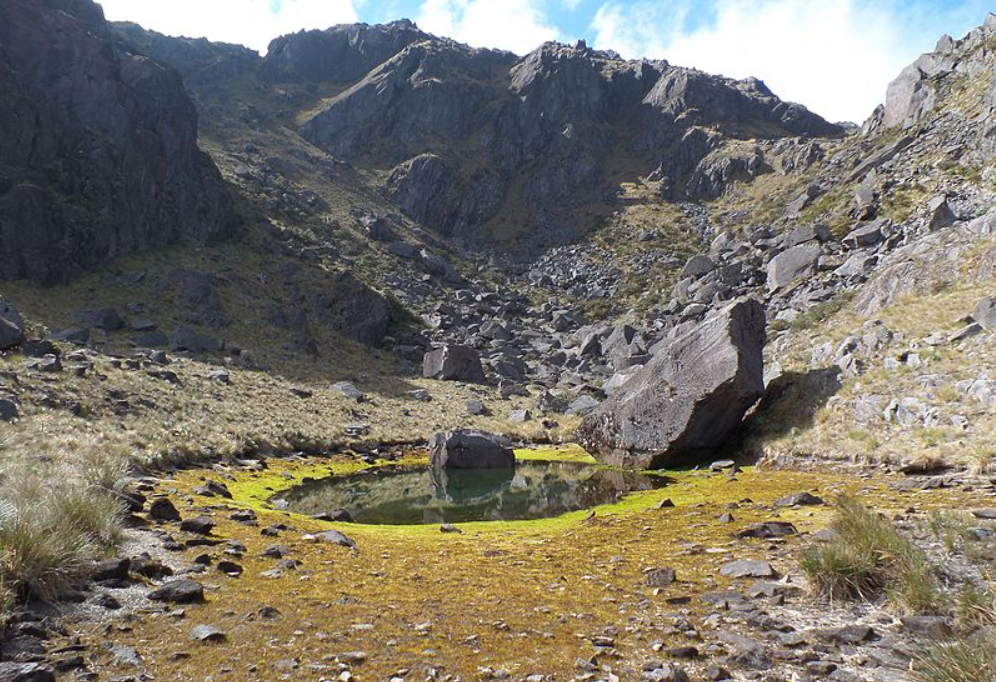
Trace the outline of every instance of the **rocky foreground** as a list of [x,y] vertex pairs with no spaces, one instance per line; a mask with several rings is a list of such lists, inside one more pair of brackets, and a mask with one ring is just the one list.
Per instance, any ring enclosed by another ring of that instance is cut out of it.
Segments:
[[[271,494],[308,478],[356,470],[355,460],[294,459],[179,473],[169,478],[142,479],[133,498],[136,517],[117,558],[94,566],[91,584],[73,597],[58,624],[41,604],[20,612],[8,627],[0,670],[10,680],[93,679],[322,679],[709,680],[906,680],[927,647],[959,626],[941,610],[924,614],[868,593],[868,600],[827,603],[812,599],[813,584],[799,566],[804,547],[831,542],[829,496],[849,493],[886,510],[940,568],[946,599],[956,599],[965,585],[985,585],[984,566],[994,552],[990,505],[996,489],[988,479],[964,477],[901,479],[738,469],[721,461],[708,470],[678,474],[670,487],[637,495],[631,502],[541,522],[377,529],[287,514],[265,504]],[[548,451],[537,456],[564,457],[566,452]]]

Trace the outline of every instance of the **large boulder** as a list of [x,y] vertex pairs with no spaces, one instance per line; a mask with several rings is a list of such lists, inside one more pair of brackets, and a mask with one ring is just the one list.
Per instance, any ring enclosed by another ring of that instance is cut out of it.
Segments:
[[755,299],[749,298],[731,303],[688,331],[677,337],[630,380],[621,391],[610,398],[585,418],[578,430],[579,443],[602,463],[629,468],[657,468],[679,461],[688,460],[720,444],[740,422],[744,414],[760,397],[764,388],[762,351],[766,339],[764,307]]
[[485,469],[514,468],[515,464],[514,452],[504,439],[498,436],[478,431],[459,429],[435,434],[429,444],[430,464],[435,468],[466,469]]
[[[972,315],[973,320],[986,330],[991,330],[996,329],[996,298],[987,297],[980,300],[976,306]],[[0,317],[2,317],[2,312],[0,312]]]
[[821,248],[818,243],[808,242],[787,249],[770,260],[767,267],[767,285],[770,292],[791,284],[800,278],[812,276],[816,271],[819,258],[821,254]]
[[0,351],[16,346],[24,341],[24,322],[18,311],[8,302],[0,297]]
[[479,354],[473,348],[452,344],[447,344],[425,354],[423,358],[423,376],[430,379],[461,381],[473,383],[485,383],[485,377]]

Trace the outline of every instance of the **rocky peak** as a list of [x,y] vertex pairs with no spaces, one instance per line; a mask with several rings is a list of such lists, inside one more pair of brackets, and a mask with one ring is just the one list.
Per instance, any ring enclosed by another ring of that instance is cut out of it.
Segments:
[[893,127],[909,128],[917,124],[937,108],[958,77],[971,81],[987,80],[976,96],[983,95],[986,105],[991,108],[994,104],[993,55],[996,50],[996,15],[989,13],[982,25],[973,29],[962,39],[956,40],[947,35],[942,36],[933,51],[922,55],[905,69],[888,86],[885,104],[877,108],[865,125],[865,132],[874,132]]
[[205,83],[216,83],[221,80],[235,78],[256,68],[261,59],[258,53],[240,45],[213,42],[203,38],[189,38],[168,36],[149,30],[130,22],[116,22],[111,25],[122,41],[135,51],[168,65],[180,73],[186,86],[190,87]]
[[422,31],[411,21],[405,19],[381,25],[356,24],[338,25],[325,30],[309,30],[279,37],[270,43],[264,63],[263,73],[272,80],[325,82],[345,84],[355,82],[377,66],[387,61],[413,43],[430,39],[431,35]]

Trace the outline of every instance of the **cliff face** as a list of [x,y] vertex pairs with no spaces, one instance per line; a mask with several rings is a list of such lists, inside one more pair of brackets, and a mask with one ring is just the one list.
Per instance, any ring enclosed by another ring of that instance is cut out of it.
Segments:
[[[501,212],[527,224],[525,242],[547,246],[577,238],[578,214],[597,202],[609,203],[621,169],[631,177],[655,173],[669,197],[704,199],[722,187],[703,192],[696,176],[713,172],[699,166],[728,139],[838,136],[843,130],[798,105],[782,102],[758,80],[735,81],[659,62],[623,60],[613,53],[591,50],[581,42],[573,47],[550,42],[521,59],[509,53],[469,48],[446,39],[429,38],[413,41],[328,102],[302,124],[298,132],[310,142],[347,161],[390,170],[386,191],[407,214],[448,236],[471,242],[490,237],[484,226]],[[280,39],[283,51],[294,51],[309,38],[303,34]],[[764,162],[744,165],[745,174],[764,172]],[[294,68],[313,75],[319,64],[298,63]]]
[[136,54],[110,35],[99,6],[88,0],[10,0],[0,6],[0,127],[5,131],[0,141],[0,279],[27,278],[45,284],[63,281],[78,271],[92,268],[114,256],[185,239],[204,243],[231,234],[237,226],[233,203],[215,165],[197,146],[197,115],[178,75],[163,65]]

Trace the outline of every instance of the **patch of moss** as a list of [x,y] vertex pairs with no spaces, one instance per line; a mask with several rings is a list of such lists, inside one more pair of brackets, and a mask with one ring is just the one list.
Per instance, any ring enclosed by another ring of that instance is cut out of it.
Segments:
[[[290,486],[305,478],[352,471],[367,465],[340,457],[269,462],[266,472],[230,471],[233,501],[190,495],[203,477],[218,478],[217,470],[181,472],[159,488],[176,500],[185,516],[213,508],[219,537],[237,539],[246,545],[243,577],[233,580],[210,572],[200,579],[209,586],[209,603],[187,609],[184,621],[152,613],[113,635],[116,643],[137,646],[151,675],[179,682],[204,680],[203,671],[230,668],[237,679],[252,665],[259,680],[301,675],[320,676],[336,653],[365,650],[369,658],[353,671],[364,679],[387,679],[404,667],[418,672],[430,666],[444,673],[475,680],[480,665],[503,669],[516,678],[541,673],[568,680],[575,672],[575,660],[595,653],[588,639],[608,627],[617,628],[615,669],[636,675],[647,654],[647,642],[628,628],[635,614],[652,622],[674,611],[665,598],[696,595],[732,584],[717,571],[730,557],[766,556],[766,543],[731,544],[731,534],[750,523],[771,519],[774,499],[802,490],[850,492],[877,489],[884,500],[885,486],[832,474],[747,469],[733,477],[701,471],[667,472],[676,482],[661,490],[631,495],[617,504],[538,521],[460,524],[461,534],[440,533],[437,526],[384,527],[326,523],[266,507],[261,499],[273,489]],[[179,642],[187,643],[191,626],[208,622],[229,631],[228,643],[202,647],[183,646],[189,657],[174,657]],[[274,539],[228,519],[231,508],[255,508],[261,527],[281,523],[290,528]],[[828,521],[829,508],[780,511],[779,516],[806,532]],[[357,541],[357,551],[306,540],[305,534],[335,527]],[[277,562],[261,555],[272,544],[284,545],[301,567],[266,578]],[[677,570],[678,582],[659,591],[644,585],[644,571],[664,564]],[[577,448],[519,452],[521,458],[583,459]],[[705,616],[709,608],[694,598],[687,608],[693,623]],[[734,524],[717,524],[716,518],[732,503],[739,503]],[[268,620],[255,615],[263,605],[276,608],[282,615]],[[85,637],[94,644],[108,639],[100,625]],[[112,673],[108,657],[94,663],[97,673]],[[298,672],[279,668],[278,661],[297,660]],[[656,508],[665,496],[673,501],[674,508]]]

